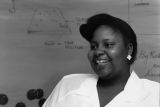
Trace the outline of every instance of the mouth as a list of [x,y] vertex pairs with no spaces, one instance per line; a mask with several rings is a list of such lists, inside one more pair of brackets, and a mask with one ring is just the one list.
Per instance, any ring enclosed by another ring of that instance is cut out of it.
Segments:
[[94,61],[93,61],[95,64],[102,65],[109,63],[111,60],[107,59],[94,59]]

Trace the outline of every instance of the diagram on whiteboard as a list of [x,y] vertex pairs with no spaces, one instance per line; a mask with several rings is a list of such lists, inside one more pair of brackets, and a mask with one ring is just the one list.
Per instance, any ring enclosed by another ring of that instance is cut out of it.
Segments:
[[54,8],[52,9],[35,9],[34,13],[31,20],[30,19],[30,24],[27,30],[28,34],[37,33],[49,33],[59,35],[67,34],[71,34],[71,30],[67,21],[61,12],[58,8]]
[[74,17],[74,19],[67,19],[63,13],[62,10],[56,7],[57,8],[41,9],[35,9],[35,10],[32,17],[30,21],[30,23],[28,27],[27,32],[29,34],[39,33],[43,33],[47,34],[47,33],[51,34],[60,35],[71,35],[73,30],[72,29],[72,25],[75,24],[73,25],[78,26],[86,19],[84,18],[78,17]]

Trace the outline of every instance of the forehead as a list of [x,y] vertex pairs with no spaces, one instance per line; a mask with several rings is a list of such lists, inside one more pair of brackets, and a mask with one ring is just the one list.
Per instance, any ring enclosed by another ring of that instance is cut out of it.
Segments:
[[122,41],[123,41],[122,35],[119,31],[115,29],[105,25],[102,25],[100,26],[94,31],[93,36],[91,41],[97,41],[105,39],[109,40]]

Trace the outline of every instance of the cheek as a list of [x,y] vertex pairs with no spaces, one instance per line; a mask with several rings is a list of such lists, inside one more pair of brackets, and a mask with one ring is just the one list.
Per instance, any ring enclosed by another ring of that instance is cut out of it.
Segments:
[[122,58],[126,57],[126,52],[124,51],[127,51],[122,48],[117,48],[115,49],[114,49],[110,51],[110,55],[112,58],[113,59],[117,60],[120,59],[124,59]]
[[93,52],[89,51],[87,55],[89,61],[91,61],[93,57]]

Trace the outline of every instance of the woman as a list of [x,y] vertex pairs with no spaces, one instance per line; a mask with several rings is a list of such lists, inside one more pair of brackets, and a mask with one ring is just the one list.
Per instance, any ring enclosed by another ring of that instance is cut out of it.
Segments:
[[130,67],[136,59],[137,47],[137,42],[135,33],[132,29],[127,23],[120,19],[106,14],[100,14],[93,16],[88,19],[86,24],[82,24],[80,27],[80,32],[82,36],[90,43],[90,50],[88,53],[88,58],[93,69],[96,74],[72,74],[64,77],[57,85],[43,106],[44,107],[160,107],[159,102],[159,90],[160,86],[159,83],[154,82],[146,79],[140,79],[133,70],[130,70]]

